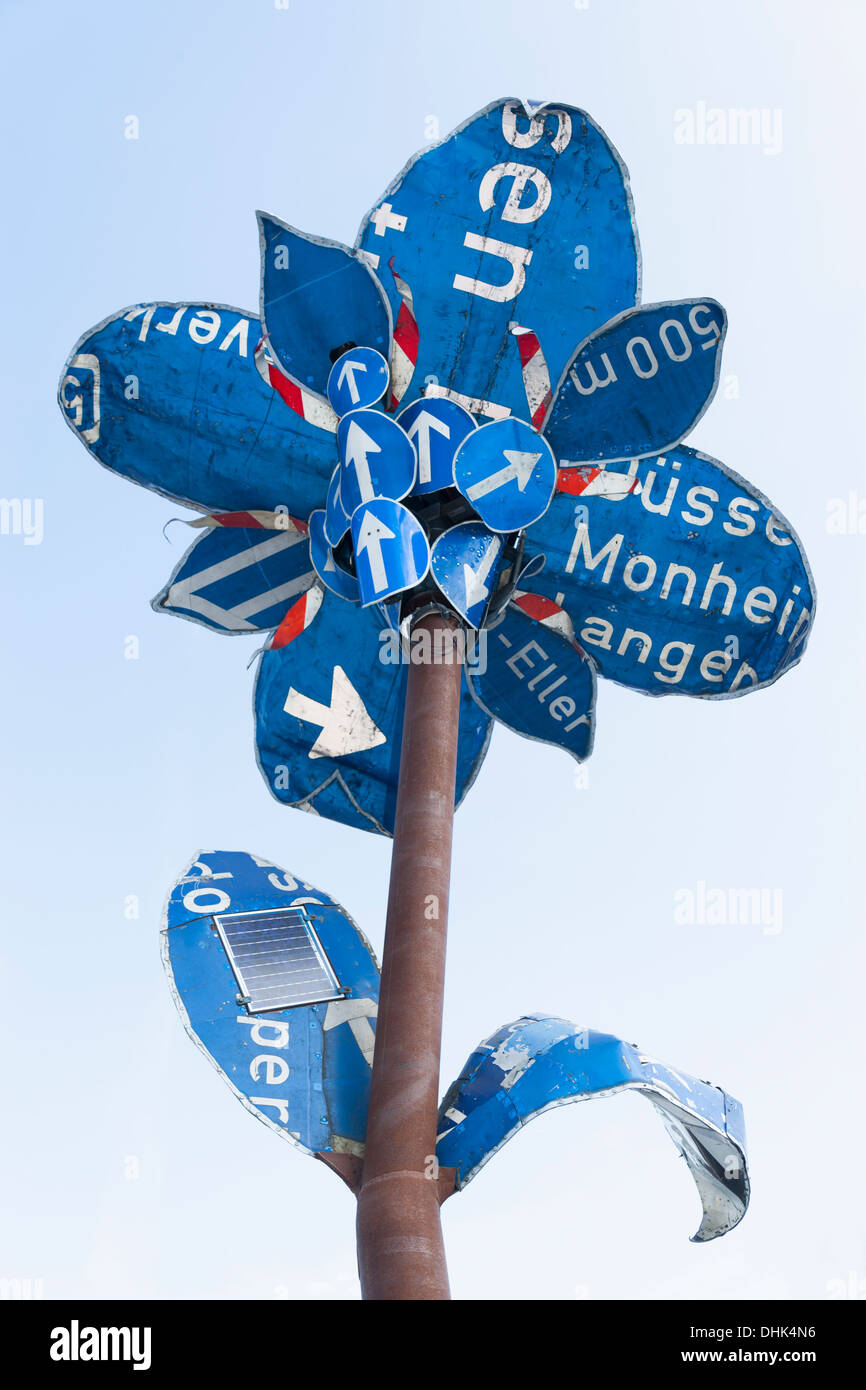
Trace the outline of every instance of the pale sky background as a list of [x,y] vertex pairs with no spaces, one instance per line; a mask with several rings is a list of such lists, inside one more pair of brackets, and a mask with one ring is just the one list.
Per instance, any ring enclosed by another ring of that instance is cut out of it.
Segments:
[[[60,368],[79,333],[136,300],[208,298],[255,310],[258,300],[257,206],[311,232],[352,243],[361,217],[413,152],[493,99],[518,94],[584,106],[610,135],[630,169],[644,256],[644,299],[715,295],[730,314],[722,390],[689,442],[746,475],[798,529],[817,579],[818,618],[803,664],[772,688],[736,701],[650,700],[600,681],[597,740],[583,790],[568,756],[498,729],[478,780],[456,820],[442,1089],[478,1041],[503,1022],[539,1008],[624,1037],[669,1063],[721,1084],[745,1104],[753,1204],[737,1231],[705,1248],[689,1244],[700,1210],[689,1175],[648,1103],[632,1096],[571,1106],[540,1117],[443,1209],[453,1293],[463,1299],[823,1298],[866,1273],[862,1204],[863,788],[863,535],[827,531],[832,498],[863,504],[864,275],[862,165],[866,23],[857,0],[535,0],[529,3],[270,0],[159,0],[146,4],[2,1],[4,160],[3,496],[44,499],[44,541],[0,534],[4,601],[2,1046],[7,1134],[2,1151],[0,1277],[40,1280],[45,1297],[355,1298],[354,1201],[340,1182],[248,1116],[185,1036],[164,980],[157,940],[164,897],[197,848],[242,849],[266,856],[336,896],[380,950],[390,842],[277,806],[253,761],[250,657],[260,639],[222,637],[149,609],[188,540],[181,527],[161,528],[181,509],[100,469],[68,431],[53,400]],[[782,889],[783,929],[676,925],[673,894],[698,885]],[[781,150],[676,144],[674,111],[700,104],[781,111]],[[127,636],[140,638],[140,660],[123,659]],[[140,139],[123,138],[127,115],[139,116]],[[138,920],[124,917],[127,895],[139,897]]]

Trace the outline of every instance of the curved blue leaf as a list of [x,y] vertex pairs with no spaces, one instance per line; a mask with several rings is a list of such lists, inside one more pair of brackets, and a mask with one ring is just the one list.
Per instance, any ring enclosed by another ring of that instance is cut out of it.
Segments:
[[[162,932],[162,955],[174,1000],[189,1036],[210,1060],[245,1108],[281,1137],[308,1153],[363,1154],[379,988],[379,969],[371,947],[347,913],[333,899],[263,858],[240,852],[200,852],[175,885],[169,897]],[[272,995],[264,1013],[243,1002],[253,988],[264,988],[253,956],[237,945],[245,940],[256,948],[267,945],[279,971],[281,947],[305,945],[322,948],[335,987],[314,990],[321,1002],[303,1003],[298,989],[288,991],[298,1002],[274,1009]],[[265,914],[233,921],[235,914]]]
[[470,690],[482,709],[521,736],[561,747],[579,762],[588,758],[592,750],[595,715],[595,668],[574,640],[572,624],[563,610],[532,594],[516,591],[501,618],[485,629],[486,660],[482,669],[466,673]]
[[523,1017],[495,1031],[472,1054],[440,1105],[436,1152],[440,1165],[456,1168],[456,1186],[461,1189],[517,1130],[550,1107],[630,1090],[646,1096],[657,1111],[694,1177],[703,1208],[703,1217],[693,1241],[704,1242],[725,1234],[741,1221],[749,1202],[749,1185],[741,1104],[720,1088],[663,1065],[612,1035],[577,1028],[570,1021],[546,1015]]
[[524,553],[528,559],[545,555],[546,565],[525,586],[563,605],[574,623],[575,635],[604,676],[650,695],[683,694],[712,698],[735,697],[771,683],[800,660],[815,612],[812,576],[796,534],[762,494],[718,461],[680,445],[666,456],[631,463],[627,483],[638,488],[617,498],[585,492],[577,496],[558,491],[547,513],[527,531]]
[[[326,592],[316,617],[289,644],[262,654],[255,692],[257,757],[262,774],[277,800],[359,828],[393,834],[407,666],[400,658],[400,640],[376,608],[363,610]],[[460,803],[476,775],[486,751],[492,722],[470,696],[464,673],[459,729],[456,804]]]
[[226,511],[285,507],[302,521],[324,500],[335,459],[333,438],[290,411],[258,374],[252,356],[262,329],[256,316],[220,304],[161,302],[135,306],[110,316],[84,335],[75,346],[62,375],[57,398],[68,423],[98,462],[135,482],[192,507]]
[[332,364],[331,352],[349,343],[376,349],[388,360],[390,348],[391,325],[389,306],[378,281],[363,258],[338,243],[307,235],[264,213],[258,213],[261,253],[261,316],[272,348],[284,369],[297,383],[324,396]]
[[226,527],[216,527],[196,539],[178,563],[164,589],[151,601],[155,611],[173,613],[218,631],[230,633],[264,632],[277,627],[298,595],[308,589],[315,578],[307,535],[295,527],[273,530]]
[[695,426],[715,393],[727,323],[724,309],[713,300],[685,300],[639,307],[616,317],[580,345],[566,368],[551,405],[544,431],[561,465],[578,462],[624,460],[659,453],[674,446]]
[[614,315],[635,304],[639,291],[639,252],[627,171],[614,148],[584,111],[562,104],[527,109],[521,101],[501,99],[468,119],[445,139],[414,156],[363,221],[357,241],[378,272],[396,319],[402,299],[388,267],[398,272],[411,290],[420,339],[414,380],[436,391],[454,392],[472,410],[495,418],[510,412],[529,418],[517,342],[510,329],[516,324],[538,335],[551,380],[555,383],[578,342]]

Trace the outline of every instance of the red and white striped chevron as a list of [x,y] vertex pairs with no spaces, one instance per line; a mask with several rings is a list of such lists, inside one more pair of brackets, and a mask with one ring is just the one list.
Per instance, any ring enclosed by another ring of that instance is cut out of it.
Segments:
[[276,361],[268,345],[267,334],[259,342],[254,351],[254,361],[262,379],[277,392],[289,408],[313,425],[333,433],[337,430],[338,416],[325,398],[304,388],[292,379]]
[[308,535],[308,524],[283,512],[260,510],[250,511],[224,512],[204,515],[188,522],[189,526],[196,528],[231,527],[251,529],[282,530],[303,535]]
[[617,498],[623,498],[636,487],[637,477],[625,474],[598,465],[586,464],[561,467],[557,471],[556,491],[575,496],[605,496]]
[[288,610],[268,645],[268,649],[277,649],[286,646],[311,624],[319,610],[323,596],[323,590],[320,585],[314,583]]
[[389,263],[396,289],[402,299],[394,331],[391,355],[387,409],[391,412],[396,411],[411,382],[418,356],[419,346],[419,331],[414,312],[412,292],[408,285],[398,274],[392,257]]
[[511,601],[527,615],[542,625],[558,632],[576,647],[572,620],[566,612],[552,600],[543,596],[516,589],[512,592]]
[[532,425],[537,429],[541,428],[551,401],[552,395],[548,368],[536,334],[525,327],[513,323],[508,326],[511,333],[516,337],[519,350],[524,387]]

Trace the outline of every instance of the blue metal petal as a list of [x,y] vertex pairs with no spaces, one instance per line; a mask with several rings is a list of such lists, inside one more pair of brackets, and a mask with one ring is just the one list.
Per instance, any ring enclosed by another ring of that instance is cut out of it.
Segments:
[[545,568],[526,587],[563,605],[573,622],[576,638],[595,662],[601,675],[650,695],[685,694],[710,698],[737,696],[771,683],[800,660],[814,613],[814,588],[808,564],[795,532],[761,493],[718,461],[680,445],[665,456],[631,463],[624,486],[638,487],[616,499],[586,491],[577,496],[558,491],[546,515],[526,532],[525,558],[546,555]]
[[174,613],[218,631],[232,633],[262,632],[277,627],[298,595],[308,589],[315,578],[307,535],[295,527],[279,530],[217,527],[196,539],[175,568],[166,586],[151,602],[155,611]]
[[[170,893],[162,933],[162,955],[174,1000],[189,1036],[212,1062],[244,1107],[280,1136],[307,1153],[362,1154],[366,1130],[370,1075],[379,989],[379,969],[371,947],[347,913],[333,899],[266,860],[240,852],[203,852],[198,855]],[[251,1013],[239,997],[240,984],[213,917],[304,907],[309,925],[330,966],[341,998]]]
[[260,378],[252,359],[262,329],[256,316],[221,305],[197,303],[155,303],[118,311],[84,335],[73,349],[60,382],[59,401],[68,423],[99,462],[133,481],[193,507],[225,511],[285,507],[301,520],[323,503],[334,462],[333,438],[294,414]]
[[578,341],[636,302],[639,292],[639,252],[627,171],[612,145],[584,112],[562,104],[527,109],[520,100],[500,100],[471,117],[444,140],[418,153],[395,179],[362,224],[358,241],[378,273],[396,318],[402,300],[389,266],[408,284],[421,337],[414,379],[416,386],[456,392],[470,408],[493,418],[512,411],[519,416],[529,416],[517,344],[509,328],[516,323],[538,334],[552,381],[557,380]]
[[749,1202],[749,1188],[742,1106],[722,1089],[666,1066],[612,1035],[578,1029],[569,1021],[546,1015],[527,1016],[501,1028],[478,1046],[441,1103],[436,1152],[440,1165],[457,1168],[456,1187],[464,1187],[503,1144],[533,1117],[554,1106],[632,1090],[647,1097],[659,1114],[695,1179],[704,1215],[693,1241],[704,1242],[729,1232],[743,1217]]
[[560,463],[625,460],[669,450],[695,426],[715,393],[727,323],[724,309],[713,300],[686,300],[641,307],[628,311],[609,322],[579,346],[565,370],[552,403],[544,431]]
[[266,214],[258,213],[261,254],[261,315],[270,344],[284,369],[302,386],[325,396],[332,365],[331,352],[350,343],[377,349],[387,361],[390,349],[391,323],[389,306],[377,279],[361,256],[338,243],[307,235]]
[[470,690],[483,710],[522,736],[561,747],[579,762],[589,757],[594,739],[596,681],[594,666],[574,641],[572,623],[563,610],[532,594],[517,593],[500,620],[485,630],[485,663],[467,674]]
[[[255,690],[257,756],[262,774],[277,800],[356,827],[393,834],[407,665],[401,657],[400,637],[375,608],[360,610],[327,593],[316,617],[289,645],[263,653]],[[464,675],[461,703],[456,796],[458,805],[476,776],[486,750],[492,723],[471,698]]]

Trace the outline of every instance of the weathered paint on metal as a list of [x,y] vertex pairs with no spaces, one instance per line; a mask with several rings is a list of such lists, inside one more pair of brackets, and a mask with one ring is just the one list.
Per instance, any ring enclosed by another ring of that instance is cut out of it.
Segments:
[[[239,852],[201,852],[173,887],[167,904],[162,933],[162,954],[174,1000],[189,1035],[214,1065],[242,1104],[271,1130],[309,1154],[322,1153],[363,1154],[370,1076],[378,1004],[379,970],[372,949],[350,917],[332,898],[265,859]],[[238,998],[238,985],[214,922],[214,914],[288,907],[304,904],[345,997],[337,1001],[250,1014]]]
[[297,597],[311,586],[314,576],[307,533],[286,519],[285,529],[249,529],[218,525],[198,538],[179,561],[164,589],[151,602],[155,611],[173,613],[222,632],[243,633],[267,631],[277,627]]
[[390,352],[391,313],[381,285],[363,258],[337,242],[305,234],[274,217],[259,212],[261,260],[261,318],[271,348],[283,369],[300,386],[325,399],[335,351],[352,344],[376,350],[387,360]]
[[561,747],[579,762],[590,756],[594,735],[596,682],[594,666],[574,640],[568,616],[547,601],[527,595],[532,612],[512,602],[506,607],[501,619],[486,630],[486,661],[483,667],[466,672],[469,688],[482,710],[522,736]]
[[554,1106],[631,1091],[646,1096],[660,1115],[670,1135],[689,1167],[702,1203],[703,1217],[693,1240],[702,1243],[727,1233],[743,1218],[750,1198],[742,1106],[722,1089],[667,1066],[612,1035],[577,1028],[572,1022],[547,1015],[526,1016],[497,1030],[474,1051],[441,1103],[436,1152],[440,1163],[457,1168],[456,1187],[463,1188],[506,1141],[533,1118]]
[[[58,399],[67,422],[91,454],[106,467],[165,496],[206,512],[285,508],[302,520],[323,503],[334,462],[333,438],[288,409],[254,370],[253,353],[262,328],[256,315],[220,304],[149,302],[118,311],[84,334],[72,351],[61,377]],[[290,487],[286,460],[291,460]]]
[[526,532],[524,553],[528,559],[543,555],[547,562],[528,587],[564,606],[573,622],[575,634],[604,677],[651,695],[682,694],[718,699],[741,695],[771,683],[800,660],[815,610],[812,576],[795,532],[758,490],[719,462],[681,444],[663,457],[632,461],[629,468],[634,490],[617,496],[556,494],[545,516]]
[[489,612],[491,601],[496,592],[501,570],[509,555],[503,537],[492,532],[480,522],[468,521],[457,525],[442,533],[433,544],[431,554],[431,571],[437,586],[458,614],[476,629],[483,626]]
[[[384,623],[378,607],[358,610],[327,593],[312,623],[298,633],[292,643],[262,654],[255,693],[257,756],[266,784],[279,801],[365,829],[393,834],[404,701],[408,664],[397,633]],[[485,753],[493,723],[472,698],[464,677],[461,696],[456,791],[458,805],[473,781]]]
[[457,451],[454,461],[454,483],[488,528],[501,533],[520,531],[539,519],[547,509],[554,492],[557,474],[556,460],[546,439],[524,421],[512,416],[505,420],[490,422],[466,437]]
[[420,341],[414,381],[428,383],[428,394],[452,393],[464,405],[473,400],[487,418],[531,414],[513,322],[539,334],[553,381],[558,379],[576,344],[614,315],[634,305],[639,296],[639,250],[626,168],[611,144],[585,112],[564,104],[532,104],[511,99],[496,101],[461,124],[449,136],[413,157],[363,220],[357,243],[378,271],[394,314],[399,311],[399,293],[383,273],[391,258],[411,288]]
[[712,299],[674,301],[631,309],[610,321],[579,346],[557,386],[544,430],[561,466],[576,462],[626,460],[659,453],[676,445],[697,423],[716,391],[727,324],[723,308]]

